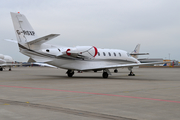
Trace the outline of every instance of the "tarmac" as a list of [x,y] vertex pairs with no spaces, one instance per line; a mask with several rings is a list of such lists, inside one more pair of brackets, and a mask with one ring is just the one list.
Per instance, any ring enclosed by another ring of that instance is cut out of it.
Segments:
[[11,71],[5,70],[0,72],[0,120],[72,120],[142,120],[180,120],[180,68],[136,68],[132,70],[137,76],[128,76],[129,72],[126,68],[122,69],[118,69],[119,73],[114,73],[106,79],[102,78],[102,71],[96,72],[85,72],[81,73],[75,72],[75,75],[71,78],[67,77],[66,72],[67,70],[43,67],[13,67]]

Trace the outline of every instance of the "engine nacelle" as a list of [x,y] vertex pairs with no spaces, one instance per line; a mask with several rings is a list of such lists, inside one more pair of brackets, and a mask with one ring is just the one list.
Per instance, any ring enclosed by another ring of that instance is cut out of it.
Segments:
[[95,59],[93,58],[97,55],[98,51],[96,47],[92,46],[75,46],[77,47],[70,48],[66,50],[66,54],[69,56],[80,58],[85,59]]
[[4,59],[4,55],[2,54],[0,54],[0,59]]

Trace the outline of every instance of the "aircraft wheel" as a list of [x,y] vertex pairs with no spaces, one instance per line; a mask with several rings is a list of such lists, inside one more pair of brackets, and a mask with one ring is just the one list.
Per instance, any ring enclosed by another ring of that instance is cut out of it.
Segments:
[[3,68],[0,68],[0,71],[3,71]]
[[11,69],[8,70],[11,71]]
[[69,70],[65,73],[67,73],[68,77],[72,77],[74,74],[74,70],[72,73],[71,70]]
[[107,72],[103,72],[102,76],[104,77],[102,78],[108,78],[108,73]]
[[135,76],[135,74],[131,71],[129,75],[128,73],[128,76]]
[[68,77],[72,77],[73,75],[73,73],[69,73],[68,76]]
[[116,69],[115,68],[114,73],[117,73],[119,71]]

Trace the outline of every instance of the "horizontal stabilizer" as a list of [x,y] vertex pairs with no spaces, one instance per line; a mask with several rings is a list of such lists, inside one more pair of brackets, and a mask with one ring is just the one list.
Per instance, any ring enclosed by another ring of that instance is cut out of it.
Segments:
[[129,55],[149,55],[149,53],[132,53]]
[[48,41],[60,35],[61,34],[51,34],[47,35],[43,37],[38,38],[29,42],[26,43],[32,45],[35,44],[39,45]]
[[19,43],[18,42],[17,40],[9,39],[4,39],[4,40],[15,43]]

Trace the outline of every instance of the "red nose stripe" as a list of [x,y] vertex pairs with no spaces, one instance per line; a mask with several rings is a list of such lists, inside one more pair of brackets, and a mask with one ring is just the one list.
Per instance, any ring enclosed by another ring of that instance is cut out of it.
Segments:
[[69,56],[72,54],[67,52],[71,50],[69,49],[67,49],[66,54]]
[[95,55],[92,57],[95,57],[96,56],[98,52],[97,48],[93,46],[95,50]]

